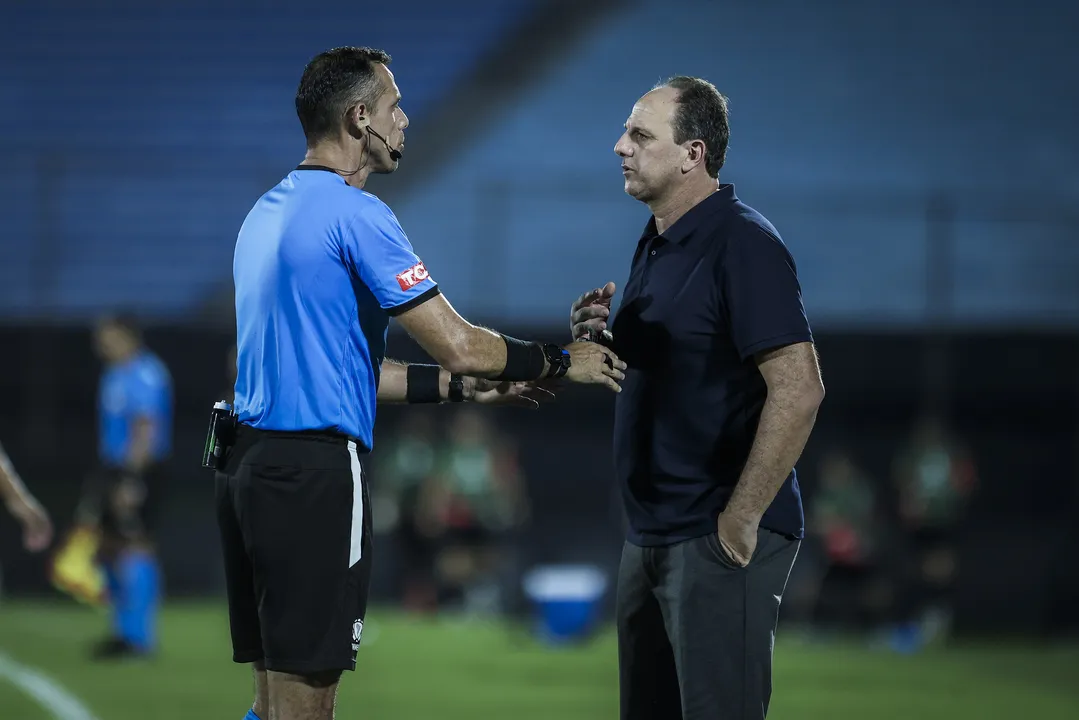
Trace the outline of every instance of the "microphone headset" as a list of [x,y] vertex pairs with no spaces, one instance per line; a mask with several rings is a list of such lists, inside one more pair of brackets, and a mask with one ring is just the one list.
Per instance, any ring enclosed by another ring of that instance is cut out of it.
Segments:
[[[356,123],[350,125],[349,132],[353,137],[359,139],[365,129],[368,132],[369,136],[373,136],[382,142],[387,148],[390,158],[394,161],[400,160],[403,153],[399,150],[391,147],[385,137],[384,137],[370,127],[370,122],[365,116],[358,116]],[[370,156],[370,139],[367,150],[367,157],[359,167],[352,171],[348,171],[332,168],[336,172],[344,176],[353,176],[365,167]]]
[[402,152],[390,146],[386,138],[373,129],[370,125],[370,121],[361,115],[357,120],[361,129],[366,129],[367,132],[382,142],[386,147],[392,160],[396,162],[402,158]]
[[366,128],[369,134],[382,141],[382,142],[386,147],[389,153],[391,160],[396,161],[400,160],[402,157],[402,152],[399,150],[391,147],[386,139],[381,135],[375,131],[368,125]]

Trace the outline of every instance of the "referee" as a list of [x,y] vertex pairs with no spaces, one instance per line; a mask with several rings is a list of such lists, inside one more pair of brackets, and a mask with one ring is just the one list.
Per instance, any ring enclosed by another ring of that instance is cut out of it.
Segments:
[[[803,534],[803,513],[794,466],[811,432],[824,391],[793,261],[772,224],[737,198],[733,185],[718,183],[730,135],[726,99],[706,80],[677,76],[638,100],[614,149],[621,158],[626,192],[652,209],[653,215],[638,243],[609,342],[630,367],[615,406],[614,455],[629,524],[616,591],[622,719],[627,720],[756,720],[766,716],[771,690],[772,649],[780,602]],[[606,330],[614,283],[579,297],[572,310],[573,337],[595,336]]]
[[101,540],[97,555],[106,579],[112,624],[111,630],[91,651],[97,660],[116,660],[153,654],[157,644],[157,621],[163,584],[154,535],[168,485],[168,460],[171,455],[174,406],[172,377],[162,360],[145,345],[136,319],[132,315],[120,314],[104,318],[96,327],[94,337],[96,350],[106,365],[100,381],[98,396],[100,444],[98,468],[91,475],[76,514],[80,524],[95,526]]
[[[239,423],[236,440],[216,481],[217,509],[224,554],[234,661],[254,664],[257,696],[247,718],[332,719],[340,671],[353,669],[364,622],[371,565],[370,503],[360,459],[372,449],[376,403],[501,402],[533,405],[540,390],[531,383],[548,377],[618,389],[625,366],[611,351],[595,343],[575,342],[565,348],[517,340],[470,324],[455,312],[416,255],[390,208],[362,188],[371,173],[392,173],[398,165],[408,122],[385,52],[351,46],[321,53],[306,66],[294,102],[308,144],[305,161],[257,201],[239,231],[234,258],[237,334],[237,375],[234,406]],[[439,365],[383,364],[389,316],[394,317]]]

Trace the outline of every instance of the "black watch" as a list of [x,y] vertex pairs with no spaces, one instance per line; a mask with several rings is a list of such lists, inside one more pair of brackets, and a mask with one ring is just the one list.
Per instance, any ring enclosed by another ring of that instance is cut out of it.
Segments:
[[464,381],[463,376],[456,374],[451,374],[448,390],[448,400],[452,403],[460,403],[465,401],[464,392]]
[[544,344],[543,347],[544,354],[549,366],[546,378],[560,378],[566,375],[571,365],[571,361],[569,353],[567,350],[555,344]]

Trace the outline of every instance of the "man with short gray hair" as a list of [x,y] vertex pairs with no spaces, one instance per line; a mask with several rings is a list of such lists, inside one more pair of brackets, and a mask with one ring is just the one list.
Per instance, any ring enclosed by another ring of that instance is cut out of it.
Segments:
[[800,493],[794,466],[810,434],[824,390],[793,260],[771,223],[736,197],[733,185],[718,182],[730,137],[727,100],[709,81],[678,76],[654,88],[635,104],[615,149],[621,159],[626,193],[649,206],[653,214],[637,246],[619,309],[608,333],[614,282],[580,296],[571,309],[572,336],[607,343],[628,365],[615,413],[614,457],[630,526],[619,573],[617,599],[622,720],[754,720],[766,717],[771,691],[772,648],[781,599],[804,532]]

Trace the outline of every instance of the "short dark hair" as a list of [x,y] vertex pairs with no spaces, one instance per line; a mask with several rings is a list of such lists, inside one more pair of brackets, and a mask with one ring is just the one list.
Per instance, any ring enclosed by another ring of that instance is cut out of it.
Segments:
[[717,178],[724,163],[730,137],[728,99],[708,80],[687,76],[675,76],[659,84],[655,88],[668,87],[679,91],[678,108],[672,120],[673,139],[676,144],[698,139],[703,141],[706,147],[706,170],[711,177]]
[[312,59],[305,68],[295,98],[296,111],[309,146],[333,134],[338,128],[347,109],[351,106],[362,103],[371,107],[386,90],[375,71],[376,64],[389,64],[392,58],[384,51],[367,47],[339,47],[321,53]]

